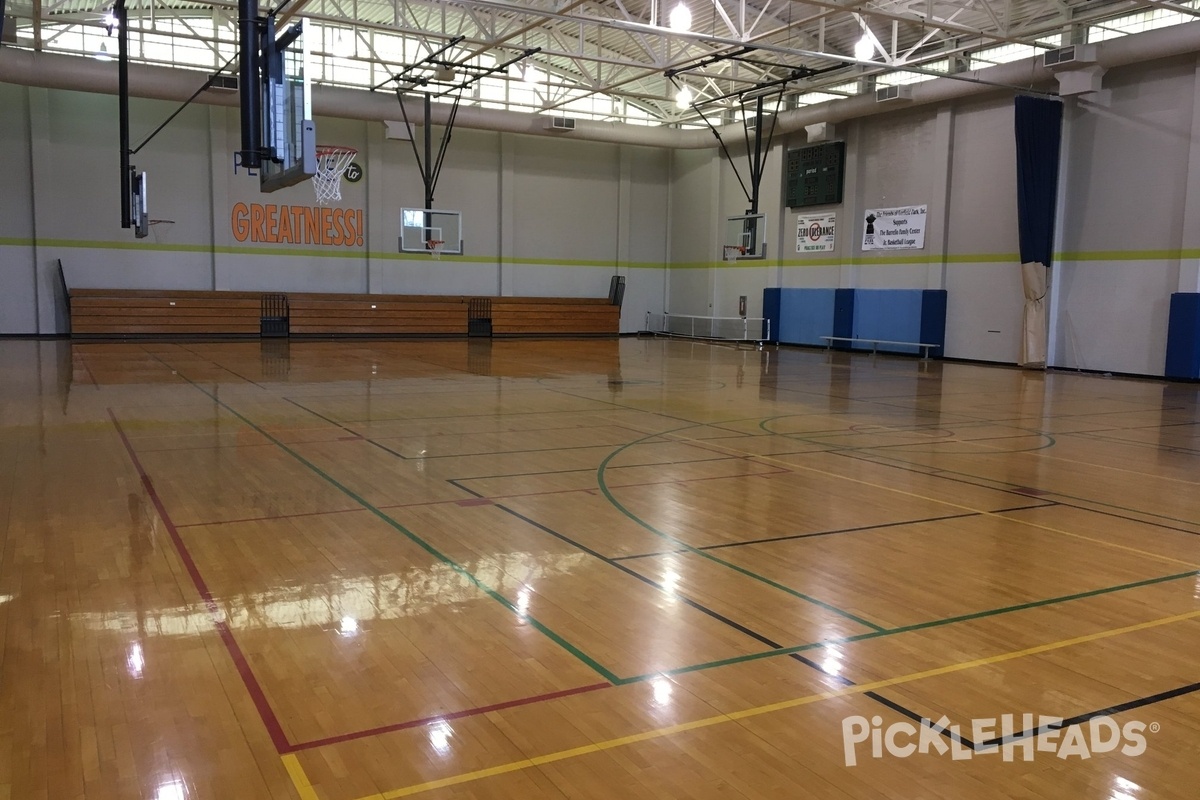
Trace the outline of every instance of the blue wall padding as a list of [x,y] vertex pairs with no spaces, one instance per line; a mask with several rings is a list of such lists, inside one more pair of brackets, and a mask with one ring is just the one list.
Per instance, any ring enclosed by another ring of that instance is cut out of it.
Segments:
[[780,339],[781,289],[777,288],[764,288],[763,305],[764,329],[761,335],[764,340],[773,343],[779,343]]
[[[858,290],[855,297],[854,337],[898,341],[918,341],[921,324],[922,290]],[[919,348],[899,345],[880,345],[879,350],[908,353],[917,353]],[[873,349],[870,344],[855,345],[856,349]]]
[[807,289],[805,290],[783,290],[781,301],[780,341],[797,344],[820,345],[826,344],[819,337],[823,335],[829,335],[834,326],[834,309],[835,289]]
[[948,294],[947,290],[923,290],[922,295],[922,306],[919,342],[940,345],[935,349],[930,349],[929,356],[940,357],[944,354],[946,320],[947,316]]
[[1171,297],[1166,353],[1165,374],[1168,378],[1185,379],[1200,379],[1200,293],[1173,293]]
[[[841,337],[853,337],[854,318],[856,306],[855,301],[856,290],[850,289],[836,289],[835,294],[835,302],[832,334],[825,334]],[[850,349],[850,343],[841,342],[834,345],[839,349]]]
[[[938,344],[931,354],[938,357],[945,342],[945,328],[948,294],[944,290],[782,289],[764,289],[764,317],[771,320],[771,341],[787,344],[823,345],[822,335]],[[919,353],[918,347],[898,345],[880,345],[880,351]],[[838,349],[850,349],[850,343],[834,344]],[[859,344],[854,349],[872,349],[870,344]]]

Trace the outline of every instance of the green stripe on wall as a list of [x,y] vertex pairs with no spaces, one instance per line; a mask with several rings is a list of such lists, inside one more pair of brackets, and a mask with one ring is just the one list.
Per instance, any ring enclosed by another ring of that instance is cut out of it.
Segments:
[[[915,255],[840,257],[815,257],[799,259],[745,259],[728,262],[721,260],[667,263],[657,262],[622,262],[611,260],[553,259],[537,258],[505,259],[495,255],[444,255],[441,260],[455,263],[508,264],[532,266],[577,267],[690,270],[697,269],[814,268],[833,267],[998,263],[1019,264],[1019,253],[972,253],[941,256],[922,253]],[[0,246],[29,247],[37,246],[81,249],[208,253],[224,255],[273,256],[414,261],[430,260],[431,256],[421,253],[402,253],[386,251],[369,251],[347,248],[294,248],[255,246],[218,246],[154,242],[62,239],[35,239],[31,237],[0,237]],[[1181,249],[1072,251],[1055,253],[1057,262],[1171,261],[1200,258],[1200,248]]]

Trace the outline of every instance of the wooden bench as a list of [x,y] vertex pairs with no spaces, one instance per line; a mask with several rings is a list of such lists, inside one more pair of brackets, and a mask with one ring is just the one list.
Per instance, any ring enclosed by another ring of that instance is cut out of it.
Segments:
[[70,291],[71,331],[73,335],[107,337],[133,335],[258,335],[262,292],[222,292],[183,290],[136,290],[74,289]]
[[877,354],[879,345],[907,346],[921,348],[922,359],[928,360],[930,348],[940,348],[944,345],[915,342],[908,342],[867,338],[851,337],[821,336],[820,338],[826,342],[826,349],[830,349],[835,341],[850,343],[870,343],[872,347],[872,354]]
[[467,301],[460,296],[386,295],[290,293],[290,334],[298,335],[467,335]]
[[491,307],[492,334],[502,336],[545,335],[617,335],[619,331],[620,307],[612,304],[605,298],[490,297]]

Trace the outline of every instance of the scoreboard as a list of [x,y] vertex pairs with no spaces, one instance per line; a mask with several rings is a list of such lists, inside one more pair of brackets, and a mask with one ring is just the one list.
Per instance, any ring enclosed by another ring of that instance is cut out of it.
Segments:
[[845,142],[839,141],[812,145],[787,152],[785,181],[786,204],[788,208],[800,208],[817,205],[840,204],[843,198]]

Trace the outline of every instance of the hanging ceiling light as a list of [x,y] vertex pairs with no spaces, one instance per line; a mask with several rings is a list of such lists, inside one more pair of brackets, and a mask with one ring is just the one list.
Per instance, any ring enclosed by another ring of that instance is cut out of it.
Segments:
[[528,88],[533,88],[542,82],[542,76],[535,66],[531,64],[524,67],[522,75],[522,81]]
[[669,15],[669,24],[671,29],[684,32],[690,31],[692,20],[692,15],[688,7],[683,2],[679,2]]
[[865,32],[862,37],[857,41],[854,47],[854,58],[860,61],[871,61],[874,54],[874,47],[873,43],[868,35]]
[[693,100],[693,95],[689,87],[683,84],[679,89],[675,97],[675,102],[678,108],[683,109],[689,108]]

